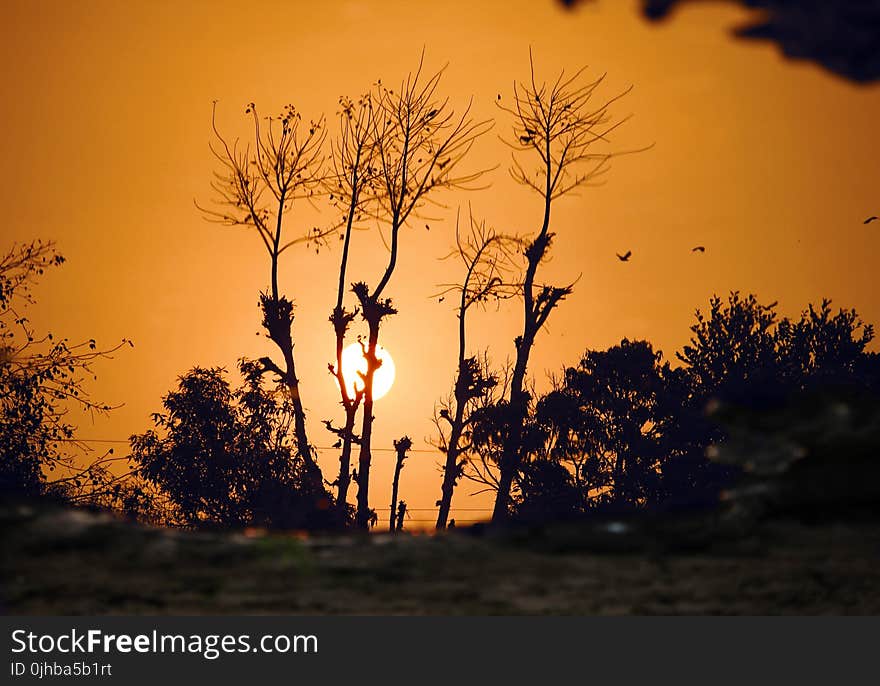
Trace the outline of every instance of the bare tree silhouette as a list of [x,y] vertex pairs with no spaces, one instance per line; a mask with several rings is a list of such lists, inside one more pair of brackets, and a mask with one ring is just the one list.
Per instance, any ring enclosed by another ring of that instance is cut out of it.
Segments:
[[[404,462],[407,457],[407,453],[412,447],[412,441],[408,436],[405,436],[393,442],[394,448],[396,452],[396,461],[394,474],[392,482],[392,494],[391,498],[389,528],[392,533],[402,529],[402,521],[407,507],[403,501],[398,501],[399,481]],[[399,519],[396,525],[395,519],[397,510],[400,510]]]
[[[500,467],[514,416],[509,407],[510,386],[513,372],[513,363],[509,358],[498,368],[493,368],[486,351],[479,360],[484,375],[494,377],[496,385],[486,388],[485,393],[475,400],[468,417],[466,450],[469,458],[463,465],[463,477],[481,486],[475,494],[490,492],[498,494],[501,471]],[[536,442],[534,415],[536,394],[533,379],[528,378],[524,383],[526,387],[526,415],[518,429],[521,453],[526,456],[542,449]],[[516,486],[516,478],[512,486]]]
[[216,100],[212,112],[212,128],[216,141],[209,147],[220,165],[212,184],[219,209],[205,208],[195,203],[207,219],[224,225],[242,227],[255,231],[266,249],[270,262],[270,290],[259,294],[263,328],[283,356],[283,368],[267,356],[260,359],[264,374],[272,373],[287,390],[293,407],[294,427],[298,450],[316,486],[322,486],[322,478],[308,439],[299,379],[296,372],[292,326],[294,318],[294,302],[279,292],[278,267],[281,255],[290,247],[300,244],[322,245],[338,228],[315,228],[292,239],[285,230],[285,222],[298,202],[310,200],[320,190],[324,175],[324,146],[325,134],[323,117],[304,123],[301,115],[293,105],[287,104],[278,116],[261,118],[254,103],[249,103],[245,112],[253,119],[253,140],[242,145],[238,139],[228,142],[216,125]]
[[378,181],[373,135],[375,114],[371,94],[367,93],[355,101],[345,97],[340,98],[339,120],[341,125],[338,136],[332,147],[332,174],[329,178],[329,198],[335,207],[342,210],[343,246],[340,262],[336,303],[329,319],[334,328],[336,348],[335,364],[329,364],[328,369],[336,380],[345,414],[345,424],[336,428],[329,419],[324,422],[327,429],[338,437],[341,449],[339,474],[336,480],[337,492],[336,506],[342,514],[347,510],[347,495],[351,480],[351,459],[352,443],[359,443],[359,438],[354,432],[357,412],[365,393],[362,386],[356,386],[353,395],[349,392],[343,373],[342,358],[347,331],[358,313],[357,309],[350,311],[344,307],[347,269],[353,231],[362,220],[375,212],[376,189]]
[[491,128],[491,121],[475,121],[470,116],[470,104],[460,116],[455,114],[447,99],[439,100],[436,94],[443,69],[426,78],[422,76],[424,53],[416,70],[408,75],[396,91],[377,83],[374,89],[373,105],[375,109],[372,134],[378,172],[377,215],[389,231],[389,256],[387,265],[377,285],[372,289],[362,280],[351,287],[359,302],[361,316],[368,326],[368,335],[364,348],[366,371],[363,375],[363,412],[357,475],[357,525],[366,529],[370,517],[369,486],[373,416],[373,378],[381,363],[376,355],[380,329],[383,319],[396,313],[391,300],[384,295],[398,262],[401,230],[428,201],[436,203],[435,192],[445,189],[472,189],[483,172],[460,172],[459,167],[477,138]]
[[438,297],[443,299],[448,294],[457,294],[456,315],[458,319],[458,353],[456,377],[452,394],[435,409],[434,421],[439,433],[438,447],[446,456],[442,470],[443,477],[436,529],[446,528],[454,489],[463,474],[467,454],[470,416],[478,401],[497,385],[498,380],[476,356],[468,356],[466,317],[471,308],[513,297],[521,293],[521,285],[515,281],[517,251],[521,243],[518,238],[496,233],[493,229],[486,227],[485,221],[477,221],[470,211],[468,232],[462,232],[457,217],[456,226],[456,249],[446,258],[459,258],[464,268],[464,277],[460,283],[442,284]]
[[[609,170],[609,162],[617,153],[596,148],[608,143],[608,136],[629,118],[613,122],[609,113],[610,106],[629,92],[630,88],[611,98],[595,100],[606,76],[583,83],[584,68],[567,77],[563,70],[552,86],[537,81],[532,55],[530,50],[530,81],[514,85],[513,105],[508,107],[498,102],[498,107],[513,118],[513,142],[508,143],[514,151],[510,174],[517,182],[537,193],[543,201],[543,216],[540,229],[524,250],[525,268],[522,279],[523,331],[515,340],[515,360],[510,382],[508,411],[512,414],[501,460],[498,488],[493,513],[493,522],[505,521],[509,513],[511,487],[518,471],[521,459],[521,428],[528,411],[528,394],[524,386],[529,357],[538,332],[544,325],[553,309],[572,292],[573,284],[558,286],[540,283],[537,270],[547,256],[555,235],[551,230],[551,210],[555,201],[581,187],[592,185]],[[517,153],[538,156],[537,169],[526,169]]]

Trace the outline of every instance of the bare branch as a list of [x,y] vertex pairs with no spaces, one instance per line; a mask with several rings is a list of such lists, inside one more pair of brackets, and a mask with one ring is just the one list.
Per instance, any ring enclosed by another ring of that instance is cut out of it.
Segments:
[[389,263],[383,276],[372,294],[376,299],[382,294],[396,266],[400,228],[427,202],[434,201],[435,190],[472,190],[487,170],[459,171],[464,159],[476,140],[491,129],[493,122],[489,120],[475,120],[470,117],[471,102],[460,116],[455,114],[447,99],[439,100],[435,95],[443,70],[421,81],[422,63],[421,59],[417,70],[406,77],[397,93],[377,83],[373,98],[376,109],[373,125],[373,134],[381,191],[377,196],[380,215],[390,227]]

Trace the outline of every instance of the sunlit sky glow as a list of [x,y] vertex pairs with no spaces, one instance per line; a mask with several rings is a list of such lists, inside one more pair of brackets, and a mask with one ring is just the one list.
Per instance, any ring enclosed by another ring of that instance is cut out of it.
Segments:
[[[275,352],[258,331],[257,293],[269,282],[265,254],[255,234],[205,223],[192,200],[209,200],[213,160],[209,152],[211,102],[218,99],[218,123],[231,134],[246,135],[245,103],[254,101],[270,112],[291,101],[307,116],[334,117],[338,95],[365,91],[376,78],[398,83],[425,47],[429,69],[450,63],[440,87],[459,108],[473,95],[475,117],[496,117],[495,130],[474,146],[471,167],[493,167],[490,190],[445,197],[428,232],[419,220],[403,236],[400,264],[387,292],[400,312],[383,330],[381,342],[395,355],[398,382],[377,407],[374,445],[389,451],[376,454],[372,503],[387,504],[393,463],[392,440],[408,433],[419,450],[431,450],[433,404],[450,389],[456,357],[456,320],[452,305],[430,297],[437,285],[457,279],[454,264],[438,260],[452,248],[454,210],[471,202],[475,213],[500,230],[526,232],[540,227],[539,199],[513,183],[506,171],[510,151],[496,137],[510,134],[510,123],[494,106],[497,94],[509,95],[513,79],[527,77],[529,45],[544,78],[587,64],[591,76],[607,71],[607,95],[634,83],[635,89],[614,112],[636,115],[615,137],[620,148],[656,144],[651,151],[616,161],[606,185],[560,201],[554,211],[555,251],[545,275],[578,286],[538,339],[530,367],[540,389],[548,373],[575,362],[586,347],[608,347],[624,337],[650,339],[670,357],[687,339],[693,311],[715,293],[752,291],[790,315],[826,295],[880,323],[880,297],[874,264],[880,243],[878,225],[863,226],[863,217],[880,213],[880,88],[849,84],[810,64],[785,61],[773,45],[733,41],[725,34],[746,12],[720,3],[684,5],[672,22],[658,26],[642,21],[635,2],[600,0],[569,13],[553,0],[422,3],[402,2],[35,2],[5,2],[0,57],[6,66],[2,88],[4,242],[55,238],[69,263],[45,277],[31,316],[36,326],[76,339],[131,340],[137,345],[98,367],[95,396],[123,406],[106,419],[82,420],[82,436],[121,439],[144,430],[178,375],[195,365],[235,367],[236,358]],[[333,305],[339,253],[335,246],[329,251],[284,253],[281,289],[296,300],[296,355],[312,440],[320,447],[333,443],[319,420],[340,417],[339,400],[326,368],[333,357],[333,333],[327,319]],[[472,342],[499,362],[510,356],[519,319],[509,303],[473,317]],[[414,511],[432,507],[440,489],[437,452],[420,452],[406,463],[400,493]],[[374,282],[387,255],[377,232],[356,233],[350,278]],[[464,482],[453,504],[468,509],[486,506],[487,497],[467,498],[473,486]],[[317,221],[313,210],[296,209],[289,228],[309,229]],[[330,479],[339,461],[335,450],[320,450],[321,463]],[[613,254],[634,251],[626,265]],[[459,522],[478,515],[453,511]],[[706,254],[690,253],[696,244],[707,246]]]

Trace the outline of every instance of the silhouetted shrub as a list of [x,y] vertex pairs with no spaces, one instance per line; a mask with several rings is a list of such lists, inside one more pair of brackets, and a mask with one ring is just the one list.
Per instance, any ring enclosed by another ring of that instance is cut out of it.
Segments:
[[49,333],[36,333],[26,315],[26,308],[34,302],[30,290],[47,269],[63,265],[64,259],[50,242],[35,241],[14,246],[0,258],[0,495],[22,497],[49,496],[72,502],[109,503],[113,498],[112,484],[117,480],[108,472],[111,450],[99,457],[83,460],[87,447],[76,440],[75,426],[70,420],[70,412],[77,409],[94,414],[106,413],[111,406],[92,400],[84,379],[95,374],[91,365],[97,359],[107,357],[129,341],[124,341],[110,349],[101,349],[93,339],[76,343]]
[[[566,518],[595,509],[614,511],[716,504],[721,491],[731,486],[741,471],[736,461],[716,462],[705,457],[709,446],[726,442],[726,430],[711,413],[713,407],[740,408],[751,416],[774,411],[820,393],[877,394],[880,384],[880,356],[865,350],[874,337],[873,327],[862,322],[854,310],[833,311],[828,300],[804,310],[798,320],[777,317],[776,304],[762,305],[753,294],[744,297],[733,291],[726,300],[713,296],[707,314],[697,311],[690,342],[677,356],[683,366],[673,369],[647,341],[624,341],[604,351],[587,351],[577,366],[568,368],[554,389],[530,404],[529,416],[523,427],[523,463],[517,474],[513,513],[522,520]],[[480,452],[483,465],[496,459],[510,420],[503,403],[481,409],[474,425],[474,448]]]
[[268,391],[260,383],[262,369],[258,363],[242,361],[239,367],[245,382],[239,389],[232,389],[220,368],[194,368],[180,378],[177,388],[163,398],[164,413],[153,414],[153,420],[161,435],[154,429],[131,437],[132,457],[142,477],[165,491],[174,505],[181,523],[192,525],[244,526],[249,525],[309,529],[333,527],[336,523],[332,497],[324,488],[315,488],[313,479],[306,478],[304,464],[292,437],[293,415],[285,394]]

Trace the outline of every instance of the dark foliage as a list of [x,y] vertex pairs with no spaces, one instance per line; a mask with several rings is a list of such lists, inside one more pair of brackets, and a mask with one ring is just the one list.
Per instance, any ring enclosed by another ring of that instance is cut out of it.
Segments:
[[[818,64],[838,76],[852,81],[869,83],[880,79],[880,2],[876,0],[737,0],[739,5],[763,10],[758,19],[734,30],[734,36],[743,39],[774,41],[788,58],[809,60]],[[642,0],[642,12],[648,20],[655,22],[667,19],[684,0]],[[574,8],[588,0],[559,0],[565,7]]]
[[[566,370],[564,383],[560,389],[542,398],[537,407],[538,422],[551,427],[556,441],[552,452],[571,461],[577,466],[576,483],[590,495],[590,504],[632,507],[654,504],[662,495],[660,465],[679,450],[669,441],[678,411],[686,397],[684,374],[679,370],[672,370],[647,342],[624,340],[620,344],[605,351],[589,351],[577,367]],[[564,408],[563,421],[558,420],[560,405]]]
[[101,349],[94,340],[75,343],[66,338],[57,338],[51,333],[37,334],[24,312],[34,302],[30,290],[47,269],[63,265],[64,261],[51,242],[34,241],[28,244],[16,245],[0,260],[0,494],[19,497],[52,496],[70,501],[94,504],[118,504],[123,492],[122,481],[127,475],[114,475],[109,469],[112,451],[95,458],[88,456],[88,447],[76,440],[76,428],[69,416],[74,409],[89,413],[106,413],[111,406],[92,400],[84,380],[95,375],[92,366],[96,360],[108,357],[128,340],[110,349]]
[[818,308],[811,305],[802,313],[799,320],[779,319],[775,309],[776,302],[763,306],[754,295],[743,297],[735,291],[724,301],[716,296],[711,299],[708,313],[697,312],[691,340],[677,356],[685,364],[697,397],[707,401],[711,398],[738,404],[774,403],[795,392],[834,386],[861,386],[871,382],[869,372],[870,360],[865,348],[874,338],[873,326],[862,323],[855,311],[841,309],[834,313],[829,300],[824,300]]
[[239,367],[245,382],[239,389],[232,389],[220,368],[194,368],[179,379],[178,387],[163,398],[164,412],[153,414],[156,429],[131,437],[132,457],[144,478],[167,494],[174,506],[181,523],[188,525],[208,524],[235,527],[248,525],[311,529],[333,527],[335,514],[331,495],[322,488],[316,489],[292,437],[293,414],[286,393],[266,391],[261,384],[262,368],[259,363],[242,361]]
[[583,512],[584,506],[583,492],[577,485],[571,473],[562,463],[549,459],[536,459],[524,464],[518,479],[519,495],[514,502],[514,519],[521,522],[538,523],[545,521],[563,521],[576,518]]
[[[833,433],[835,444],[846,446],[855,441],[864,453],[860,436],[843,436],[867,398],[878,398],[878,355],[865,350],[875,334],[852,310],[832,310],[829,300],[807,308],[796,321],[777,316],[775,303],[763,306],[754,295],[742,296],[734,291],[726,300],[713,296],[707,313],[697,312],[691,340],[677,356],[683,365],[674,369],[647,341],[626,341],[604,351],[587,351],[577,366],[568,368],[553,390],[531,403],[527,420],[521,427],[524,461],[516,476],[512,512],[517,520],[569,519],[593,510],[623,511],[701,506],[717,503],[720,492],[731,487],[742,470],[765,455],[777,456],[794,444],[784,436],[767,438],[774,431],[760,423],[760,417],[789,417],[787,427],[796,423],[786,408],[799,407],[810,398],[861,398],[845,418],[837,417],[832,401],[821,401],[836,434],[818,426],[802,428],[806,445],[824,445]],[[473,446],[483,465],[497,463],[511,427],[511,412],[503,401],[479,409],[474,415]],[[744,446],[746,430],[739,430],[745,419],[761,424],[761,445]],[[723,449],[727,440],[735,438],[736,459]],[[787,451],[796,460],[800,446]],[[725,456],[722,460],[707,458],[707,453]],[[822,442],[812,435],[821,432]]]
[[[774,41],[788,58],[812,60],[837,75],[856,82],[871,82],[880,78],[880,2],[873,0],[740,0],[739,4],[762,9],[763,13],[759,19],[735,30],[735,35],[740,38]],[[665,18],[676,5],[680,4],[680,0],[643,0],[644,15],[654,21]]]

